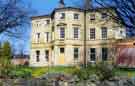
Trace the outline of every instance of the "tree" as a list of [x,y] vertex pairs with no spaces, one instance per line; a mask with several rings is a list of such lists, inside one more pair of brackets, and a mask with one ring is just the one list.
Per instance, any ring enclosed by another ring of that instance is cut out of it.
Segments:
[[0,76],[5,77],[7,77],[9,72],[10,71],[12,67],[11,62],[12,53],[11,52],[11,47],[9,42],[5,42],[2,47],[1,50],[0,54],[1,52],[0,60]]
[[[130,36],[135,35],[134,28],[135,30],[135,1],[133,0],[110,0],[111,2],[112,3],[108,2],[105,2],[108,0],[95,0],[95,2],[99,4],[99,5],[103,7],[110,6],[113,4],[113,8],[114,6],[116,8],[116,12],[118,16],[115,16],[111,13],[110,12],[111,16],[112,17],[117,21],[115,22],[119,22],[127,27],[127,31],[128,31]],[[121,20],[123,21],[120,21]]]
[[24,25],[26,23],[28,23],[29,13],[29,12],[25,6],[23,4],[22,0],[0,0],[0,33],[1,33],[5,32],[12,33],[12,29],[13,31],[16,27]]

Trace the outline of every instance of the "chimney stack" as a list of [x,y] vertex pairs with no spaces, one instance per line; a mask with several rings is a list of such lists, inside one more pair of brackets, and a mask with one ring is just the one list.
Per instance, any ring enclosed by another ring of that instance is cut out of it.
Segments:
[[65,6],[64,0],[60,0],[59,3],[58,9],[59,8],[64,8]]
[[92,0],[85,0],[84,4],[84,8],[85,10],[92,9]]

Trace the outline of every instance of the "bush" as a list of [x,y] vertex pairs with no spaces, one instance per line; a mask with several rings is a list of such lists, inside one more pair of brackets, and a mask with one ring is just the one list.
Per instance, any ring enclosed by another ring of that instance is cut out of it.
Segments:
[[74,71],[73,75],[77,75],[80,80],[85,80],[89,79],[89,76],[95,73],[96,70],[94,69],[96,68],[90,65],[88,65],[87,68],[76,68]]
[[101,63],[97,64],[96,69],[96,73],[99,78],[99,80],[104,81],[104,80],[108,80],[114,76],[115,74],[115,70],[113,66],[103,62],[104,63]]
[[29,68],[23,67],[16,67],[12,70],[10,70],[9,75],[9,77],[14,78],[31,78],[32,77],[31,72],[33,71]]

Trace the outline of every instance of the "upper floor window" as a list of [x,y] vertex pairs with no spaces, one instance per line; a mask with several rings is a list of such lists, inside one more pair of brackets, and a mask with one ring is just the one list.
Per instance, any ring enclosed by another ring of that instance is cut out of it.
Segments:
[[40,55],[40,51],[38,49],[36,52],[36,61],[39,62],[40,61],[40,57],[39,59]]
[[90,48],[90,61],[96,61],[96,49],[94,48]]
[[66,28],[62,27],[60,29],[60,38],[63,39],[65,38],[65,29]]
[[95,28],[91,28],[90,31],[90,39],[95,39]]
[[101,13],[101,18],[104,19],[108,17],[107,13]]
[[50,20],[46,20],[46,24],[50,24]]
[[95,20],[95,14],[90,14],[90,20]]
[[36,42],[39,42],[40,37],[40,33],[36,33]]
[[77,60],[79,57],[79,49],[78,48],[74,48],[74,60]]
[[79,14],[75,13],[74,14],[74,19],[79,19]]
[[60,19],[65,19],[65,13],[61,13],[60,15]]
[[45,42],[49,42],[49,32],[45,32]]
[[102,39],[107,39],[107,27],[102,27],[101,30],[102,35]]
[[77,39],[79,38],[79,28],[78,27],[74,27],[74,38]]
[[45,57],[46,61],[49,61],[49,50],[45,50]]
[[102,60],[105,61],[107,60],[108,56],[108,48],[102,48]]

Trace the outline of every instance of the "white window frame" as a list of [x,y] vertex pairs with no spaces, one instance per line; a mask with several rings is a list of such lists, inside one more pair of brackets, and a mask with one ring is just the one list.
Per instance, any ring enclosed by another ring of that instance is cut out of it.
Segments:
[[39,43],[40,41],[40,39],[41,33],[36,33],[36,43]]
[[[96,29],[94,28],[90,28],[89,33],[91,34],[89,36],[90,40],[95,40],[96,38]],[[92,30],[93,30],[93,31],[92,32]]]
[[[61,39],[65,39],[65,31],[65,27],[60,27],[59,30],[59,38]],[[60,33],[63,32],[64,32],[64,33]],[[63,31],[62,30],[63,28]],[[64,36],[63,37],[63,35],[64,35]]]
[[101,27],[101,38],[105,40],[108,38],[108,31],[107,27]]
[[[96,48],[89,48],[89,54],[90,62],[96,62]],[[90,59],[93,58],[90,56],[95,55],[95,60]],[[95,49],[95,53],[90,52],[92,51],[90,50]]]
[[[74,27],[73,30],[73,37],[76,41],[77,38],[78,40],[80,35],[80,31],[79,27]],[[76,32],[77,30],[77,34]]]
[[74,13],[73,16],[74,16],[74,20],[79,20],[79,15],[81,14],[77,13]]

